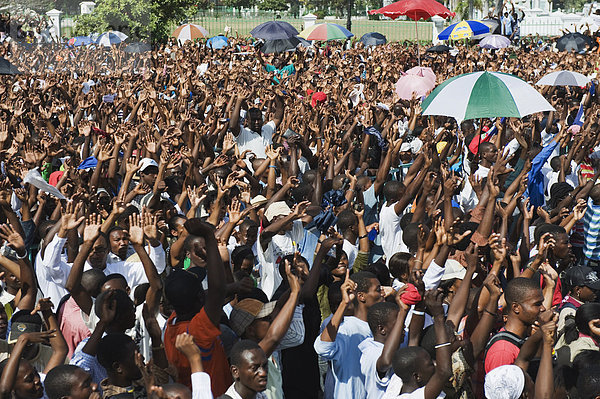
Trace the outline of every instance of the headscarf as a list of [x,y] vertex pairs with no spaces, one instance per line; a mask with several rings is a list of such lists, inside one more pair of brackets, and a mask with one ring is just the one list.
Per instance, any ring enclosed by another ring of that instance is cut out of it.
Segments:
[[525,386],[525,378],[524,373],[521,368],[515,365],[503,365],[491,370],[485,377],[485,381],[484,385],[485,395],[487,399],[518,399],[521,395]]

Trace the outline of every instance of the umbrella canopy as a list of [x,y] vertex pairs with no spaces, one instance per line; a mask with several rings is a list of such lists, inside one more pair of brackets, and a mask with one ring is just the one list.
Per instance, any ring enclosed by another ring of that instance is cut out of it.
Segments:
[[443,40],[458,40],[462,39],[469,38],[475,35],[489,33],[490,29],[487,25],[479,21],[470,20],[466,20],[451,25],[446,28],[438,35],[438,39]]
[[426,52],[433,53],[442,53],[447,52],[453,49],[452,47],[445,45],[437,45],[427,49]]
[[513,117],[520,118],[538,112],[555,110],[542,95],[534,88],[518,77],[508,74],[487,71],[485,72],[477,72],[460,75],[447,80],[436,88],[422,103],[423,115],[441,115],[453,117],[458,121],[480,118],[505,117]]
[[2,57],[0,57],[0,75],[10,75],[21,74],[21,72],[17,69],[18,68],[9,62],[9,61]]
[[592,44],[592,39],[589,37],[577,32],[573,33],[570,33],[558,39],[556,44],[558,49],[561,51],[574,51],[579,52],[584,51]]
[[220,35],[219,36],[215,36],[207,40],[207,41],[206,45],[214,49],[221,49],[228,46],[228,41],[227,37]]
[[141,53],[149,51],[151,51],[152,47],[148,44],[140,42],[136,42],[128,45],[124,48],[124,51],[128,53]]
[[77,46],[88,45],[92,43],[91,37],[87,36],[78,36],[72,38],[68,40],[68,45],[73,46]]
[[546,75],[539,80],[535,85],[565,86],[584,86],[590,83],[590,79],[584,75],[580,73],[571,71],[556,71]]
[[176,38],[179,42],[183,43],[189,40],[194,40],[204,38],[210,36],[207,30],[201,26],[193,24],[184,24],[175,29],[171,35],[172,37]]
[[382,14],[392,19],[395,19],[402,15],[405,15],[414,20],[427,19],[437,15],[443,18],[454,17],[455,13],[452,12],[440,3],[434,0],[401,0],[376,10],[369,11],[370,14]]
[[500,23],[496,20],[490,19],[485,19],[480,21],[481,22],[489,27],[489,32],[484,33],[482,34],[474,35],[473,38],[477,40],[487,36],[494,33],[498,27]]
[[303,30],[298,36],[302,37],[307,40],[316,40],[320,41],[337,40],[345,40],[349,38],[354,36],[352,33],[342,26],[337,24],[331,23],[322,23],[314,25]]
[[295,27],[289,23],[284,21],[268,21],[259,25],[253,29],[250,33],[253,37],[268,40],[287,39],[291,37],[297,36],[299,34]]
[[417,66],[410,69],[405,72],[408,75],[413,75],[423,77],[433,85],[431,88],[435,85],[436,80],[436,76],[432,69],[428,67],[423,67]]
[[506,38],[505,36],[499,35],[493,35],[487,36],[480,40],[479,46],[483,48],[494,49],[498,49],[508,47],[511,43],[510,39]]
[[436,82],[432,82],[426,77],[421,76],[417,75],[407,74],[400,77],[395,86],[395,90],[397,94],[401,99],[411,100],[415,94],[418,98],[426,95],[430,91],[434,88]]
[[110,47],[111,45],[118,44],[122,42],[128,38],[127,34],[117,31],[109,31],[100,35],[97,39],[95,43],[106,47]]
[[260,49],[263,53],[267,54],[288,51],[296,49],[297,46],[301,44],[301,41],[296,37],[289,37],[291,38],[284,39],[268,40],[264,43]]
[[371,32],[363,35],[360,39],[361,42],[366,46],[373,46],[385,44],[387,43],[387,39],[383,34],[376,32]]

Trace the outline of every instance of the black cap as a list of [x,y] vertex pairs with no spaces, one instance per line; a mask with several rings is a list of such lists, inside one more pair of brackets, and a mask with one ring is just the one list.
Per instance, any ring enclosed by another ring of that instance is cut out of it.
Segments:
[[600,291],[600,279],[595,271],[589,267],[585,266],[574,266],[566,271],[565,276],[565,281],[570,287],[579,286],[586,286],[594,290]]

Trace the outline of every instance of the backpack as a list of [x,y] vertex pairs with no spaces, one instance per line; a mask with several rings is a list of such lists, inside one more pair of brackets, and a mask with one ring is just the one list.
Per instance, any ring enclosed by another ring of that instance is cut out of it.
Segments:
[[526,339],[521,338],[515,334],[508,331],[501,331],[494,335],[491,339],[486,346],[484,356],[484,360],[487,356],[487,353],[493,344],[499,341],[503,340],[508,341],[516,346],[520,349]]

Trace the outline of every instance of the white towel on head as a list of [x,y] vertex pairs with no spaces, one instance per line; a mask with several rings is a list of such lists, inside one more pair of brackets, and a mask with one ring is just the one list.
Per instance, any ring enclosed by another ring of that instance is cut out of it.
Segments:
[[485,381],[484,385],[485,395],[486,399],[516,399],[520,397],[523,391],[525,384],[525,376],[523,370],[519,367],[515,365],[504,365],[496,368],[487,373],[485,377]]
[[37,167],[28,172],[24,179],[23,178],[23,183],[27,183],[31,184],[40,190],[52,195],[62,200],[67,198],[55,187],[47,183],[42,177]]

